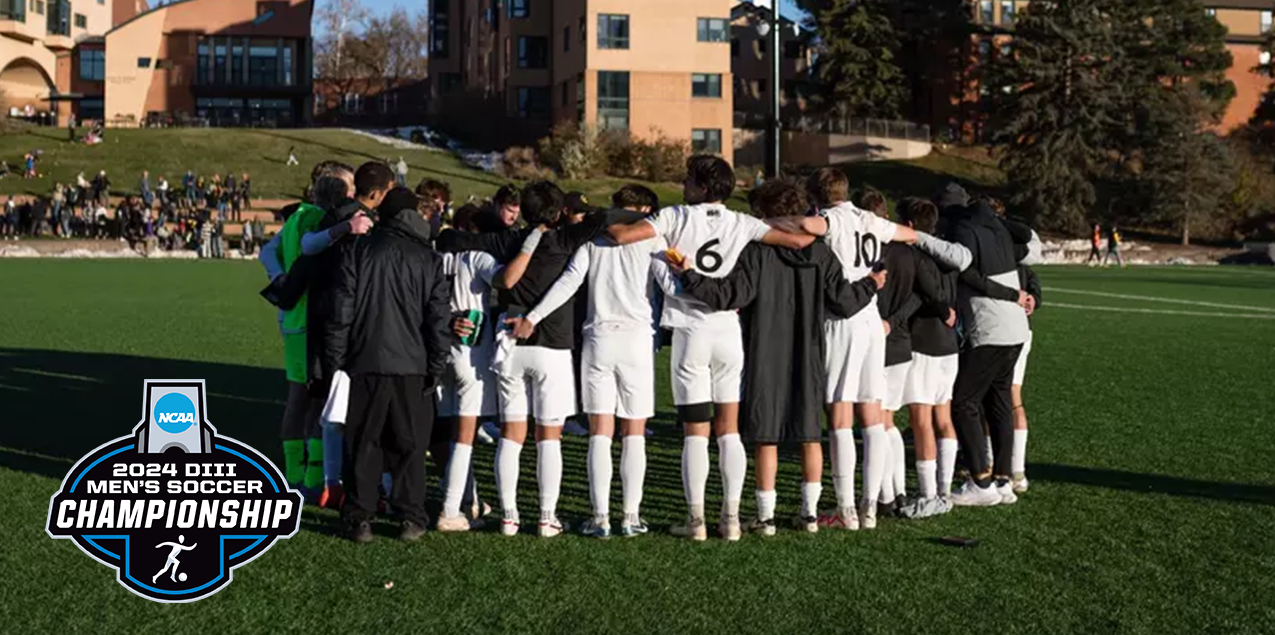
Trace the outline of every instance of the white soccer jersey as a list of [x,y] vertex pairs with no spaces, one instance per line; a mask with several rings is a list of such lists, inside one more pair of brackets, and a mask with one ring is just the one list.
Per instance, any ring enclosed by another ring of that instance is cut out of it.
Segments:
[[[716,278],[725,277],[734,267],[741,252],[751,242],[759,240],[770,231],[770,227],[759,219],[732,211],[720,204],[676,205],[663,209],[653,218],[646,220],[655,227],[657,235],[682,254],[696,271],[707,277]],[[714,312],[695,300],[678,296],[670,296],[666,300],[662,318],[663,326],[676,329],[691,327],[717,317],[735,319],[735,311]]]
[[618,247],[602,237],[579,248],[559,278],[527,317],[533,323],[538,323],[573,297],[582,284],[588,283],[588,305],[584,328],[586,332],[599,328],[639,331],[648,334],[653,333],[659,289],[656,284],[656,276],[667,275],[667,268],[656,268],[656,256],[668,247],[663,238],[656,238]]
[[444,273],[452,279],[452,290],[451,307],[452,311],[487,310],[493,279],[504,267],[490,255],[482,252],[471,251],[454,254],[444,254]]
[[[852,281],[862,279],[871,273],[873,266],[880,261],[883,245],[893,240],[897,225],[866,210],[859,209],[850,202],[845,202],[821,212],[828,225],[825,240],[841,263],[846,279]],[[873,315],[878,313],[876,295],[856,316],[870,310]]]

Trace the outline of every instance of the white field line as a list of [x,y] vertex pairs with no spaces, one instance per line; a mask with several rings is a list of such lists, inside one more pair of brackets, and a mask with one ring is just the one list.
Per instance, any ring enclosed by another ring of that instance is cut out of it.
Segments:
[[1176,299],[1156,297],[1081,290],[1050,287],[1045,287],[1043,291],[1121,299],[1168,303],[1185,305],[1253,311],[1275,314],[1275,308],[1261,307]]
[[1115,312],[1147,314],[1173,315],[1222,318],[1237,318],[1275,320],[1275,314],[1242,314],[1219,312],[1192,311],[1101,306],[1050,302],[1040,308],[1061,308],[1105,312]]

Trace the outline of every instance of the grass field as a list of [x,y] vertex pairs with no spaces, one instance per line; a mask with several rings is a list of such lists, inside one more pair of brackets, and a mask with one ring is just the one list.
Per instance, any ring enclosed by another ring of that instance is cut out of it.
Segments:
[[[307,183],[310,166],[323,159],[337,159],[356,165],[365,161],[404,158],[409,165],[409,183],[427,177],[449,182],[454,200],[463,201],[469,196],[490,196],[506,179],[471,169],[446,152],[398,149],[360,135],[334,129],[285,130],[207,129],[110,130],[100,146],[67,143],[66,130],[31,127],[21,134],[0,134],[0,157],[20,174],[22,155],[37,149],[44,151],[39,166],[42,178],[30,180],[13,177],[0,180],[0,196],[11,194],[48,195],[56,182],[73,183],[81,171],[90,179],[100,170],[106,169],[116,195],[136,194],[142,170],[150,170],[153,187],[162,174],[177,188],[188,168],[201,175],[249,172],[252,176],[254,196],[268,198],[298,197]],[[988,162],[938,152],[913,161],[882,162],[844,165],[856,187],[872,186],[886,193],[893,201],[906,195],[929,194],[953,178],[978,191],[993,189],[1001,182],[1001,174]],[[562,181],[563,189],[583,191],[596,202],[604,201],[625,182],[618,179],[596,179],[585,181]],[[671,183],[648,184],[666,201],[680,200],[680,185]],[[287,150],[295,146],[301,167],[286,167]],[[730,201],[733,208],[746,209],[746,198],[741,192]]]
[[[877,532],[802,534],[783,530],[777,538],[693,544],[672,539],[664,531],[683,514],[678,470],[680,446],[673,424],[664,362],[644,512],[660,533],[631,541],[431,534],[409,547],[387,538],[359,547],[330,534],[331,513],[307,510],[302,532],[236,573],[233,585],[192,605],[158,605],[134,596],[68,541],[51,541],[43,530],[49,497],[74,460],[106,439],[122,435],[138,420],[137,392],[145,378],[207,378],[210,418],[220,431],[279,457],[275,442],[283,389],[277,333],[271,309],[255,295],[264,279],[255,263],[12,260],[0,264],[0,487],[9,508],[0,519],[0,631],[8,633],[410,632],[703,633],[923,632],[928,633],[1275,633],[1275,473],[1271,461],[1275,328],[1275,272],[1243,269],[1042,269],[1046,303],[1034,320],[1036,339],[1026,390],[1032,429],[1028,466],[1033,488],[1013,507],[963,511],[925,522],[883,521]],[[585,442],[568,439],[562,515],[572,521],[586,517]],[[791,518],[798,502],[797,471],[790,460],[782,469],[779,518]],[[525,453],[521,496],[525,515],[535,515],[534,451]],[[944,534],[979,538],[982,546],[961,551],[931,542]],[[479,446],[483,490],[490,495],[491,446]],[[752,513],[751,483],[745,496],[745,515]],[[709,505],[718,501],[715,475]]]

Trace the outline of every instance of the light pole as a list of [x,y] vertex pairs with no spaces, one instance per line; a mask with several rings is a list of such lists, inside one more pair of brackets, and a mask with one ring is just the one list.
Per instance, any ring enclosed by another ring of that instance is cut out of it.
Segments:
[[757,31],[764,38],[769,36],[770,61],[769,68],[769,92],[770,100],[767,117],[765,140],[765,173],[767,178],[775,178],[779,176],[781,167],[781,126],[780,119],[781,77],[780,66],[782,58],[781,49],[781,35],[779,5],[780,0],[773,0],[768,21],[757,24]]

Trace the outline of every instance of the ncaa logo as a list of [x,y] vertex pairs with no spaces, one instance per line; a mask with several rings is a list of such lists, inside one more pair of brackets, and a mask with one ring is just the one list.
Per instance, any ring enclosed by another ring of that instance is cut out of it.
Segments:
[[172,434],[180,433],[195,424],[195,408],[190,399],[184,394],[175,392],[166,394],[159,398],[154,408],[154,417],[156,425],[165,432]]

